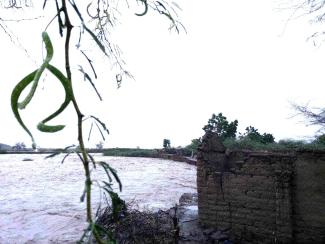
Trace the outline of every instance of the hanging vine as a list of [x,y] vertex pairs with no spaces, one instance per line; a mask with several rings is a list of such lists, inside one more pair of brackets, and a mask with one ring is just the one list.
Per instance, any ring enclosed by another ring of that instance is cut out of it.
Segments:
[[[90,22],[86,22],[84,17],[74,0],[55,0],[55,16],[42,33],[42,38],[46,52],[46,56],[39,68],[31,72],[25,77],[14,87],[11,97],[11,104],[12,110],[19,124],[31,138],[33,148],[36,149],[36,141],[31,132],[23,120],[19,111],[26,108],[32,100],[38,87],[40,78],[47,72],[51,73],[62,86],[65,94],[65,98],[60,107],[54,112],[38,123],[37,127],[39,131],[47,133],[54,133],[63,130],[65,125],[53,125],[47,124],[53,119],[60,115],[71,103],[77,118],[78,146],[65,148],[54,154],[47,156],[52,158],[60,153],[66,153],[62,162],[72,153],[77,154],[83,165],[85,176],[85,188],[80,199],[86,202],[86,217],[89,225],[81,239],[80,242],[84,242],[85,238],[95,238],[97,243],[115,243],[110,233],[103,234],[103,228],[97,225],[92,212],[92,203],[91,198],[92,186],[94,182],[91,177],[91,169],[99,166],[106,172],[107,179],[98,184],[102,190],[111,200],[114,217],[117,219],[118,213],[124,206],[124,202],[113,189],[113,179],[119,185],[119,191],[122,191],[122,184],[115,169],[111,168],[108,163],[101,161],[96,161],[95,158],[88,153],[85,146],[83,132],[83,124],[85,117],[81,111],[76,98],[74,94],[70,55],[71,41],[71,34],[74,29],[79,30],[79,42],[75,45],[78,50],[80,47],[83,34],[88,34],[94,42],[99,48],[109,59],[113,59],[120,71],[116,75],[116,81],[119,88],[124,76],[131,77],[133,76],[123,68],[124,63],[120,57],[120,49],[110,41],[109,37],[110,29],[115,25],[116,19],[115,15],[116,9],[113,4],[119,1],[98,0],[89,2],[86,8],[86,12]],[[171,24],[170,29],[174,28],[178,33],[180,28],[184,28],[179,21],[174,18],[173,13],[177,16],[173,6],[164,1],[154,1],[140,0],[139,3],[143,5],[144,9],[142,13],[136,13],[137,16],[144,16],[151,9],[166,17],[170,20]],[[60,36],[64,38],[64,56],[65,70],[64,72],[55,67],[52,63],[55,48],[47,31],[48,26],[52,24],[56,18]],[[84,75],[84,79],[90,82],[98,97],[102,99],[100,94],[96,86],[91,77],[97,79],[97,75],[91,59],[84,50],[79,50],[89,64],[93,75],[89,75],[81,65],[78,70]],[[105,124],[98,118],[91,115],[86,119],[92,119],[104,138],[103,132],[108,134],[109,132]],[[71,12],[77,15],[80,22],[76,24],[72,24],[70,18]],[[8,1],[8,8],[18,8],[17,1]],[[30,87],[26,97],[20,103],[20,98],[23,92]],[[95,27],[93,31],[87,24],[91,22],[96,22]],[[43,8],[47,8],[48,0],[43,1]],[[106,240],[102,239],[106,235]],[[175,3],[174,6],[179,7]]]

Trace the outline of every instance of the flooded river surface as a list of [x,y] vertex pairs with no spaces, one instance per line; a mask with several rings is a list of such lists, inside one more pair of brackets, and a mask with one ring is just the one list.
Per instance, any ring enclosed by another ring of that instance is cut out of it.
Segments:
[[[23,243],[76,243],[85,227],[85,204],[79,201],[84,188],[84,174],[82,165],[77,156],[71,156],[61,165],[62,156],[45,160],[45,155],[6,155],[0,155],[0,244]],[[141,209],[145,208],[151,210],[166,209],[171,207],[178,202],[179,197],[185,192],[196,193],[196,167],[185,163],[159,159],[141,158],[106,157],[99,155],[95,155],[96,160],[105,161],[118,171],[119,176],[123,184],[122,198],[127,201],[133,201]],[[104,173],[98,169],[92,172],[94,178],[99,180],[106,180]],[[93,203],[100,203],[99,190],[94,190],[93,195]],[[33,161],[23,161],[27,158]]]

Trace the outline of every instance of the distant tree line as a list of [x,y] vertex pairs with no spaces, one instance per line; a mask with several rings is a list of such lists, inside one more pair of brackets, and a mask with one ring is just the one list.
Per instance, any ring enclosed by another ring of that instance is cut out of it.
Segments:
[[[325,134],[317,136],[312,142],[308,142],[299,140],[280,140],[277,144],[274,137],[271,133],[260,133],[255,127],[251,126],[246,127],[245,132],[237,134],[238,120],[230,121],[221,113],[217,114],[212,114],[212,115],[208,122],[202,129],[206,132],[212,132],[217,134],[220,138],[223,143],[229,148],[237,149],[268,150],[285,150],[300,149],[304,148],[308,149],[316,149],[325,150]],[[192,139],[192,143],[185,147],[195,153],[196,153],[198,147],[202,138]]]
[[22,150],[26,150],[27,148],[24,142],[18,142],[11,148],[14,150],[21,151]]
[[[222,113],[217,114],[219,115],[213,114],[212,113],[212,117],[208,120],[208,124],[203,127],[204,132],[213,132],[217,134],[220,138],[223,141],[227,139],[235,139],[237,138],[237,134],[238,120],[233,120],[235,121],[229,122],[227,119]],[[243,134],[239,133],[239,139],[249,139],[253,141],[258,142],[263,144],[274,143],[275,139],[273,135],[269,133],[266,133],[260,134],[256,128],[252,126],[248,126]]]

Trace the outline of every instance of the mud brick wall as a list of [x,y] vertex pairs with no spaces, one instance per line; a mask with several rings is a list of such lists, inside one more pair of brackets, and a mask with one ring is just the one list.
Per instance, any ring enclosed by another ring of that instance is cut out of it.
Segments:
[[325,243],[325,156],[324,152],[318,152],[306,151],[297,153],[296,170],[296,176],[293,181],[295,193],[294,195],[295,199],[293,207],[294,211],[295,222],[294,234],[297,240],[301,243]]
[[245,241],[257,243],[325,243],[325,153],[314,154],[308,152],[287,154],[244,151],[229,151],[221,144],[216,134],[208,133],[204,137],[198,152],[197,171],[199,219],[202,225],[230,231],[237,242]]

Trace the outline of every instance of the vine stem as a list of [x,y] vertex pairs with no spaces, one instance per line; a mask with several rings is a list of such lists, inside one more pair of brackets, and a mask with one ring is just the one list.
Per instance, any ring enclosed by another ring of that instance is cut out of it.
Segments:
[[[73,26],[70,21],[69,15],[66,4],[66,0],[62,0],[62,12],[64,13],[65,17],[66,36],[65,43],[65,66],[67,77],[69,81],[71,86],[72,100],[73,105],[77,115],[78,125],[78,138],[79,146],[81,153],[82,157],[82,161],[84,168],[86,180],[85,179],[86,195],[86,200],[87,222],[92,226],[93,224],[91,204],[91,183],[92,185],[90,170],[89,166],[90,162],[86,150],[84,143],[83,136],[83,119],[84,115],[81,112],[73,92],[72,85],[72,77],[70,65],[69,49],[70,45],[70,39]],[[93,233],[97,243],[104,243],[101,239],[96,230],[94,230]]]

